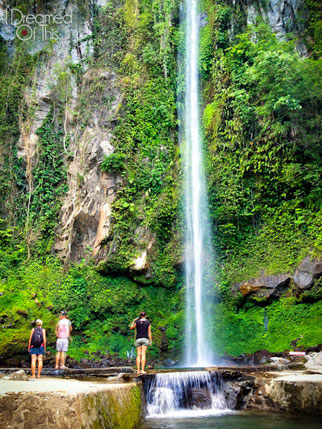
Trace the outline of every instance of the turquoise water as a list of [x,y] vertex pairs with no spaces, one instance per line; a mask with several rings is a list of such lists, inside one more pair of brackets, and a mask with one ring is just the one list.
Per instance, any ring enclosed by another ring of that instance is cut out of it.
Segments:
[[299,416],[273,413],[267,414],[256,414],[252,412],[237,412],[239,413],[219,415],[214,417],[192,418],[170,419],[149,419],[144,422],[140,429],[208,429],[212,428],[217,429],[322,429],[321,417]]

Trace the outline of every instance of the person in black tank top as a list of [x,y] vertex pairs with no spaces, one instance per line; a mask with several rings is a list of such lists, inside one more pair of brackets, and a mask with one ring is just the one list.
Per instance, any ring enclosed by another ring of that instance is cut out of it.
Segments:
[[145,374],[146,352],[148,345],[152,345],[152,341],[151,322],[146,319],[146,312],[141,312],[139,318],[134,319],[130,327],[131,330],[136,329],[136,339],[135,344],[137,351],[137,356],[136,361],[138,374]]

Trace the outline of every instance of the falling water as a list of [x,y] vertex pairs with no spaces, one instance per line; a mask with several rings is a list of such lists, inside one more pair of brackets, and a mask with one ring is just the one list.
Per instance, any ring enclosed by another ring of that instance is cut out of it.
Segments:
[[147,409],[148,417],[158,418],[181,417],[198,417],[216,415],[229,411],[227,407],[225,396],[222,386],[223,383],[219,374],[203,371],[189,372],[181,372],[157,374],[149,379],[144,379],[144,388],[147,404]]
[[185,0],[185,21],[185,84],[184,109],[179,111],[181,127],[180,133],[185,165],[185,214],[186,226],[185,249],[186,297],[185,365],[199,367],[214,364],[214,357],[211,348],[211,339],[209,334],[211,323],[212,310],[210,292],[213,281],[212,267],[213,263],[213,254],[211,242],[211,234],[208,216],[208,203],[202,152],[202,145],[200,125],[199,98],[200,89],[199,84],[198,59],[199,55],[199,25],[200,17],[198,9],[199,0]]

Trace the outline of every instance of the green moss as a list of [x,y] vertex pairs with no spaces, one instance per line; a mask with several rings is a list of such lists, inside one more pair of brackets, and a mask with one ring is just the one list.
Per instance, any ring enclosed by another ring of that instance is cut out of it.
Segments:
[[140,389],[138,386],[122,386],[124,387],[102,391],[95,394],[89,394],[85,396],[82,404],[86,415],[96,415],[97,417],[91,424],[93,428],[128,429],[138,428],[141,421],[142,409]]
[[[46,329],[48,343],[54,342],[55,338],[54,332],[56,323],[56,317],[43,307],[39,309],[30,290],[21,290],[13,292],[3,284],[3,296],[0,297],[0,315],[2,328],[0,332],[0,354],[3,356],[11,356],[15,354],[21,354],[27,352],[29,338],[31,329],[35,326],[32,322],[39,318],[43,321],[43,328]],[[17,312],[22,309],[25,315],[21,315]]]
[[[290,348],[291,341],[297,338],[301,338],[298,344],[306,347],[315,346],[321,342],[322,332],[322,328],[319,322],[322,315],[322,301],[310,304],[299,303],[293,298],[283,298],[278,301],[265,307],[259,307],[254,304],[249,304],[243,309],[238,310],[230,309],[224,304],[216,305],[213,331],[214,345],[219,354],[226,353],[230,355],[237,356],[243,353],[253,353],[258,350],[262,349],[266,349],[272,352],[279,352]],[[266,331],[264,323],[265,313],[266,311],[268,324]]]

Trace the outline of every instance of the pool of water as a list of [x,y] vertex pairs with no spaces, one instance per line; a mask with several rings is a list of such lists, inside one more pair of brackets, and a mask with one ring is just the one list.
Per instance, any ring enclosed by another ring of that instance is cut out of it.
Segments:
[[212,428],[217,429],[321,429],[321,417],[301,416],[272,413],[268,414],[264,413],[259,414],[254,412],[233,412],[219,414],[215,416],[192,417],[187,414],[187,417],[180,416],[168,418],[148,419],[143,423],[140,429],[208,429]]

